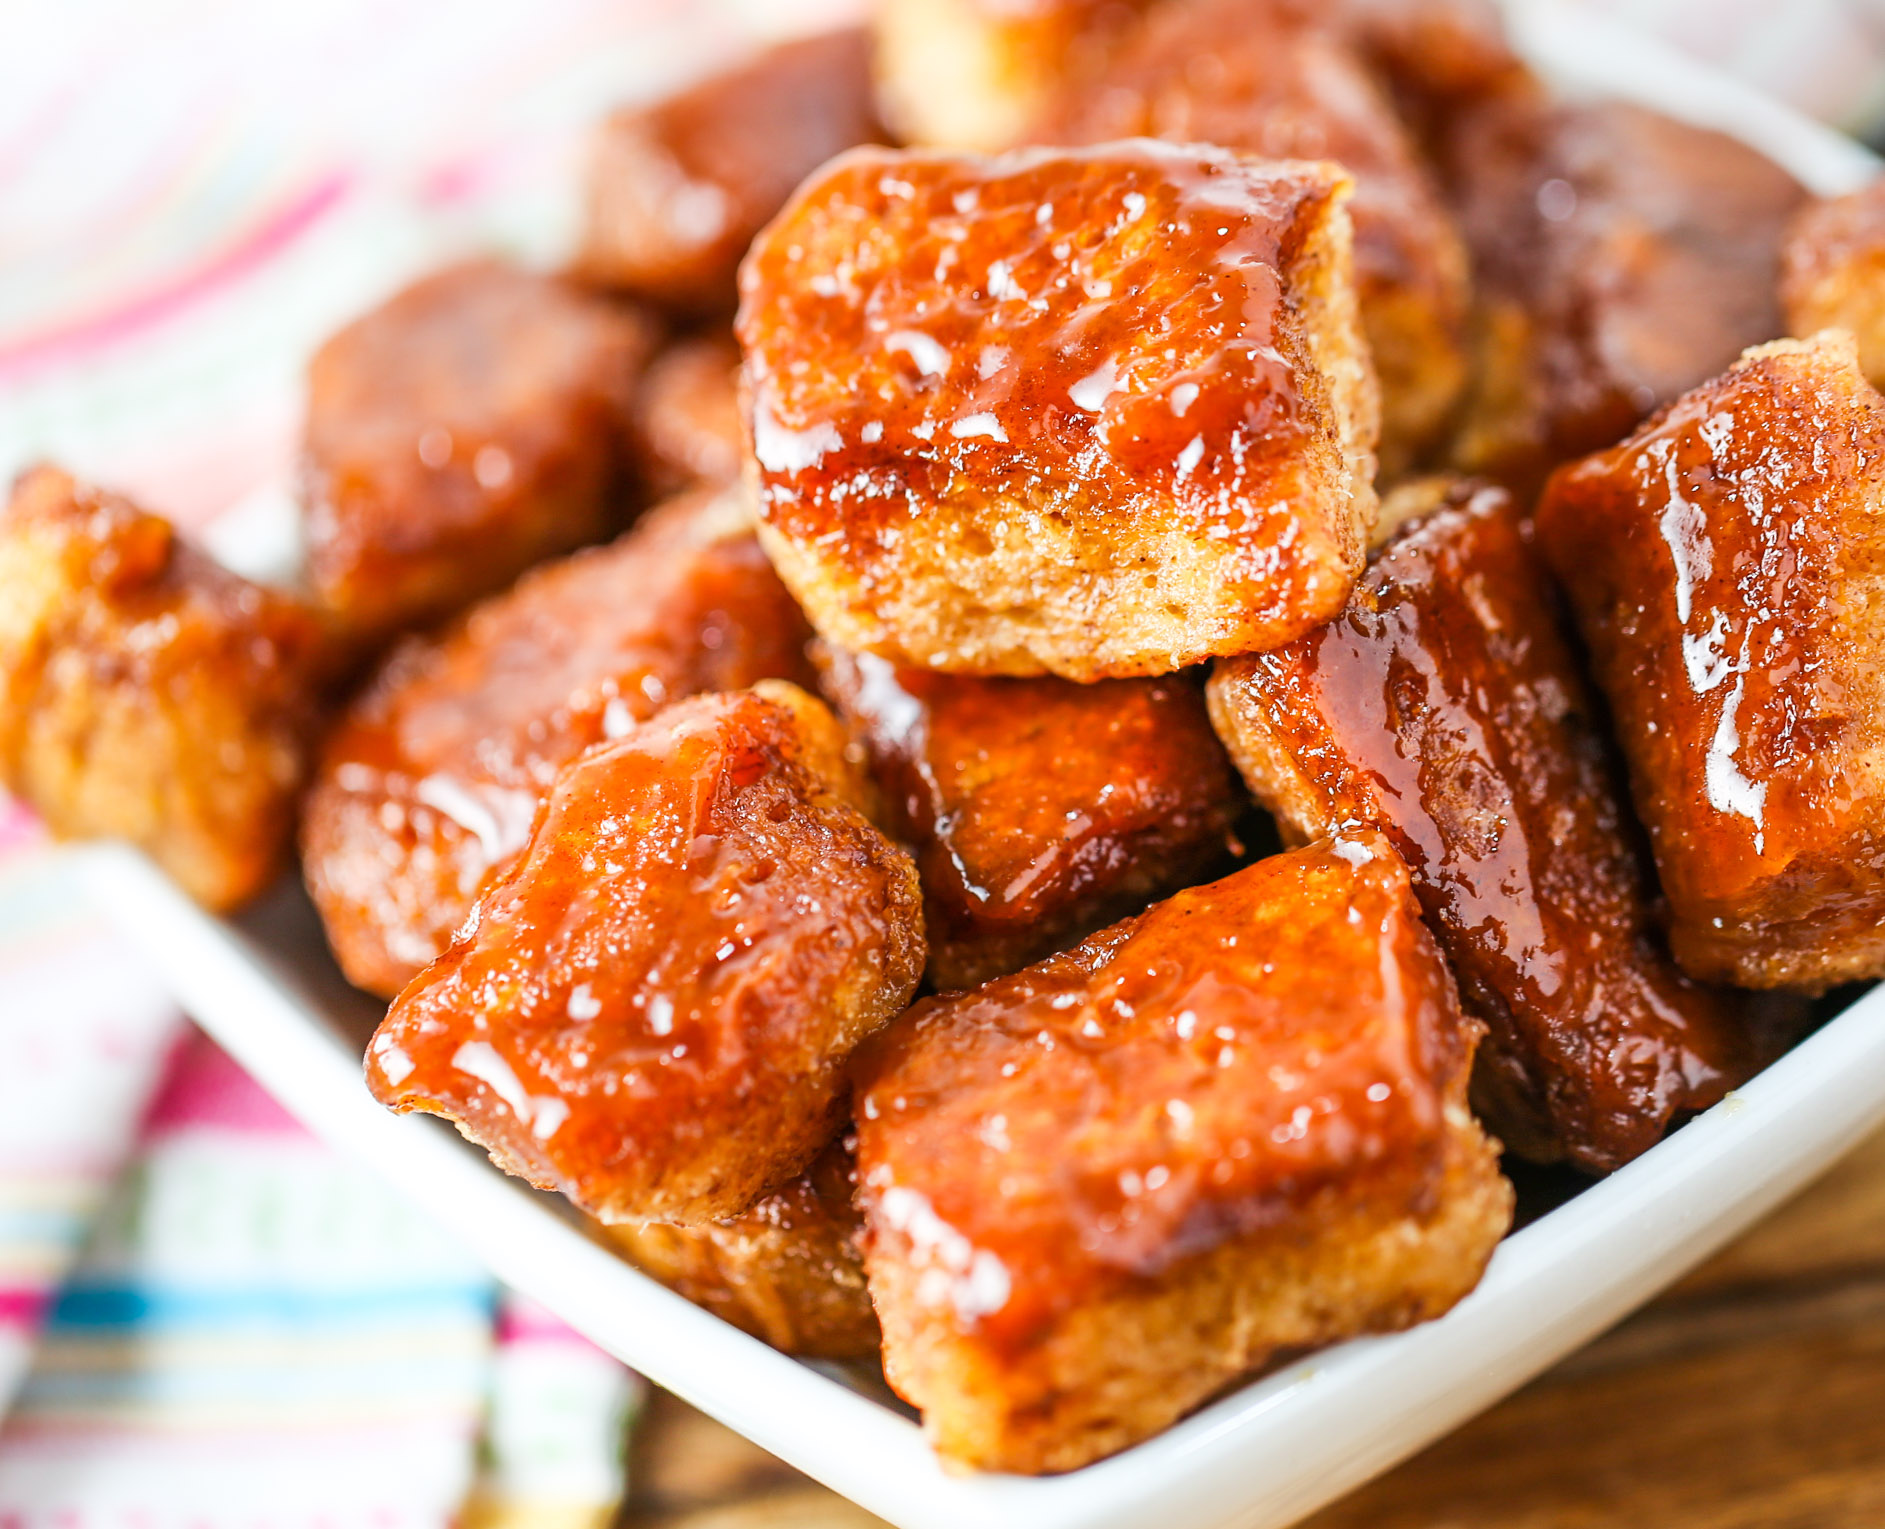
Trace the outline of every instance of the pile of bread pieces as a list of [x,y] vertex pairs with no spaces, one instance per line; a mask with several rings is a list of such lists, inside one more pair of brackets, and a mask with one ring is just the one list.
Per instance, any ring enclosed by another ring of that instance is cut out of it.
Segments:
[[806,1356],[876,1357],[950,1462],[1025,1473],[1069,1470],[1146,1438],[1278,1355],[1438,1317],[1473,1288],[1514,1213],[1499,1154],[1606,1174],[1747,1079],[1803,1033],[1811,996],[1885,971],[1885,398],[1885,183],[1826,205],[1743,144],[1624,105],[1556,102],[1469,0],[882,0],[871,28],[791,42],[600,127],[582,249],[554,275],[478,260],[425,278],[333,336],[311,361],[301,483],[308,565],[300,588],[266,589],[222,570],[151,512],[46,465],[24,474],[0,523],[0,778],[60,833],[131,839],[212,910],[232,910],[277,882],[294,851],[344,972],[392,1004],[365,1056],[380,1101],[447,1117],[507,1170],[567,1196],[628,1259],[772,1344]]

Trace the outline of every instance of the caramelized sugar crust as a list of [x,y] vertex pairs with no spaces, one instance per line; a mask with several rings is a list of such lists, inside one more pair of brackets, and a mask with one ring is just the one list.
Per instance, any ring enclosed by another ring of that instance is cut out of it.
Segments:
[[1469,292],[1465,249],[1437,190],[1388,96],[1329,15],[1278,4],[1252,6],[1249,0],[1180,0],[1153,8],[1112,51],[1103,69],[1071,78],[1032,132],[1036,142],[1091,143],[1144,135],[1181,143],[1212,143],[1265,159],[1338,160],[1352,175],[1355,272],[1362,321],[1382,389],[1381,471],[1390,478],[1404,469],[1438,435],[1463,385]]
[[883,137],[872,106],[867,35],[860,29],[845,29],[785,43],[651,105],[622,108],[603,122],[594,143],[588,183],[587,220],[575,266],[582,279],[685,309],[722,311],[732,308],[737,267],[750,241],[807,174],[841,150]]
[[849,1130],[820,1154],[805,1173],[759,1200],[749,1211],[728,1220],[694,1227],[620,1224],[603,1229],[609,1240],[640,1268],[690,1300],[784,1352],[807,1357],[842,1359],[875,1357],[881,1338],[866,1284],[861,1252],[862,1220],[855,1207],[855,1137]]
[[739,350],[729,333],[715,332],[676,342],[650,365],[638,398],[636,428],[644,476],[651,489],[665,494],[699,483],[730,483],[741,477],[748,454],[745,425],[738,397]]
[[1367,831],[1264,861],[1212,885],[1184,892],[1062,954],[967,994],[924,1001],[870,1045],[859,1064],[859,1175],[867,1226],[866,1265],[884,1333],[886,1372],[946,1456],[978,1467],[1036,1472],[1069,1469],[1147,1437],[1276,1351],[1409,1324],[1441,1313],[1473,1285],[1510,1218],[1510,1193],[1464,1100],[1477,1026],[1462,1018],[1447,971],[1419,917],[1405,870],[1384,837]]
[[1614,442],[1646,414],[1721,371],[1745,348],[1784,332],[1775,291],[1783,230],[1805,193],[1783,170],[1740,142],[1627,105],[1551,106],[1536,91],[1507,90],[1458,116],[1445,155],[1482,298],[1477,378],[1454,454],[1460,467],[1501,477],[1528,499],[1552,464]]
[[743,688],[766,676],[812,681],[804,646],[810,632],[751,534],[743,493],[705,489],[662,506],[615,543],[539,568],[435,637],[410,640],[387,662],[328,738],[305,810],[301,847],[308,884],[342,968],[354,984],[390,997],[445,949],[487,875],[521,851],[539,800],[563,765],[594,743],[616,737],[672,700],[701,691]]
[[826,649],[820,659],[825,689],[867,747],[887,804],[891,834],[913,847],[924,886],[930,980],[939,989],[967,987],[1014,970],[1171,891],[1203,878],[1227,858],[1227,838],[1245,797],[1211,728],[1200,689],[1188,676],[1102,681],[1084,687],[1059,678],[987,679],[898,668],[881,659]]
[[1635,805],[1648,829],[1671,912],[1674,955],[1694,976],[1751,986],[1820,989],[1840,981],[1885,975],[1885,708],[1880,666],[1885,597],[1885,402],[1862,377],[1851,336],[1835,333],[1756,348],[1726,374],[1685,396],[1621,444],[1560,471],[1538,509],[1541,541],[1568,592],[1629,763]]
[[314,696],[321,636],[317,620],[292,600],[236,577],[184,542],[167,521],[48,465],[23,474],[0,521],[0,782],[30,805],[62,836],[124,837],[146,851],[197,900],[215,911],[230,910],[264,889],[283,871],[315,713]]
[[1877,181],[1838,199],[1814,202],[1801,209],[1791,225],[1783,251],[1780,294],[1790,334],[1805,337],[1831,327],[1850,330],[1858,340],[1862,368],[1875,387],[1885,382],[1885,181]]
[[1384,831],[1407,862],[1425,915],[1460,984],[1463,1005],[1489,1028],[1479,1056],[1474,1101],[1490,1128],[1523,1156],[1607,1172],[1652,1146],[1677,1114],[1712,1104],[1760,1064],[1738,998],[1692,983],[1673,964],[1660,931],[1653,873],[1626,804],[1620,770],[1565,634],[1557,596],[1506,493],[1458,481],[1426,517],[1407,525],[1372,562],[1346,613],[1326,627],[1279,650],[1221,663],[1210,684],[1213,715],[1253,791],[1299,842],[1357,822]]
[[310,362],[303,465],[309,576],[319,602],[364,642],[436,619],[505,584],[533,563],[609,533],[622,519],[628,460],[628,414],[635,384],[653,345],[653,327],[634,311],[587,296],[564,284],[490,260],[451,267],[410,286],[329,338]]
[[837,645],[913,665],[975,674],[1057,673],[1073,679],[1165,672],[1209,655],[1272,646],[1330,616],[1351,587],[1373,516],[1374,387],[1355,321],[1342,172],[1324,164],[1256,164],[1216,150],[1139,141],[1090,149],[1026,150],[990,158],[858,149],[814,177],[757,243],[743,270],[742,341],[762,493],[762,539],[821,634]]
[[368,1050],[367,1081],[382,1104],[444,1115],[509,1171],[556,1190],[599,1221],[697,1224],[739,1215],[804,1170],[842,1122],[845,1062],[856,1043],[905,1006],[924,965],[920,894],[914,867],[853,805],[861,793],[845,762],[842,728],[820,702],[780,681],[760,689],[684,699],[570,763],[557,777],[520,859],[492,879],[453,946],[398,996]]

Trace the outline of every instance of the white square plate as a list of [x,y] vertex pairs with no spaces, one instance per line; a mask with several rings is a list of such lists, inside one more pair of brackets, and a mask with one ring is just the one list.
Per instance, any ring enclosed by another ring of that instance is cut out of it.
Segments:
[[[80,852],[95,891],[167,976],[182,1004],[294,1114],[326,1140],[371,1162],[514,1287],[533,1296],[610,1352],[784,1459],[905,1529],[1117,1529],[1156,1522],[1165,1529],[1279,1529],[1388,1467],[1516,1387],[1629,1311],[1786,1197],[1885,1116],[1885,989],[1865,996],[1760,1076],[1638,1160],[1507,1238],[1479,1288],[1444,1319],[1400,1335],[1346,1343],[1253,1382],[1134,1450],[1066,1476],[1038,1479],[945,1473],[906,1413],[864,1379],[785,1358],[643,1277],[585,1236],[556,1200],[505,1178],[437,1121],[387,1115],[366,1094],[358,1057],[379,1008],[339,980],[304,898],[291,887],[234,922],[207,917],[135,852],[107,847]],[[1632,34],[1555,5],[1526,4],[1511,17],[1520,50],[1567,92],[1630,98],[1753,142],[1822,194],[1847,190],[1873,175],[1877,161],[1853,143]]]

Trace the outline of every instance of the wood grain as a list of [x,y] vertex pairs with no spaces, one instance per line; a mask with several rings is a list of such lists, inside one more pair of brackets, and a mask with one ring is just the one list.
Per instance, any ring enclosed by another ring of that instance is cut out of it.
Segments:
[[[1876,1529],[1885,1523],[1885,1132],[1838,1164],[1816,1185],[1648,1307],[1502,1404],[1391,1473],[1309,1521],[1308,1529]],[[879,1522],[671,1397],[661,1396],[637,1437],[634,1489],[622,1522],[637,1529],[859,1529]]]

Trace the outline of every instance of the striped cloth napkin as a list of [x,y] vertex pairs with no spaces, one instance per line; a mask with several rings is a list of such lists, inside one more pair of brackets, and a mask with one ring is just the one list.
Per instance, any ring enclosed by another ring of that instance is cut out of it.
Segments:
[[440,1529],[449,1524],[557,1529],[607,1524],[620,1502],[624,1432],[642,1390],[638,1379],[542,1311],[507,1293],[366,1171],[314,1141],[180,1013],[84,901],[19,813],[0,823],[0,996],[0,1529]]

